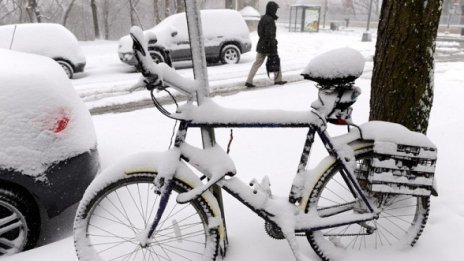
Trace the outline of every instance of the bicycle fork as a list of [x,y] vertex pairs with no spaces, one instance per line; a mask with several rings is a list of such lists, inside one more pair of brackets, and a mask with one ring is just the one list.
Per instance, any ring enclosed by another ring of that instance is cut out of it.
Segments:
[[[169,201],[170,196],[173,189],[173,182],[172,178],[166,178],[162,177],[159,179],[155,178],[154,182],[156,190],[155,189],[154,193],[160,193],[160,200],[158,208],[156,212],[155,217],[149,228],[144,230],[142,235],[140,237],[140,243],[141,247],[147,247],[149,239],[153,236],[154,232],[158,226]],[[178,149],[185,140],[188,126],[187,123],[182,121],[178,128],[176,135],[174,147]],[[169,176],[173,178],[173,175]]]
[[169,181],[163,181],[162,188],[160,191],[160,199],[159,206],[157,210],[153,221],[150,226],[148,230],[146,229],[143,234],[143,235],[140,236],[140,243],[141,247],[147,247],[149,239],[152,238],[154,232],[159,224],[168,203],[173,187],[172,182],[173,184],[172,180],[167,180]]

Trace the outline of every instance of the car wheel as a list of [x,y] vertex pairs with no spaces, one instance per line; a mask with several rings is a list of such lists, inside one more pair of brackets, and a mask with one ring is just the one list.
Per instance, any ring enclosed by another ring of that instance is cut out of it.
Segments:
[[0,232],[0,255],[10,255],[34,247],[38,239],[40,231],[40,215],[34,202],[33,202],[21,192],[19,190],[0,188]]
[[164,63],[165,61],[164,57],[160,52],[156,51],[151,51],[150,54],[151,57],[154,62],[158,64],[159,63]]
[[73,69],[72,67],[69,63],[65,61],[60,60],[58,61],[57,61],[61,67],[62,67],[69,79],[72,79],[73,75],[74,71],[73,73]]
[[231,64],[238,63],[240,60],[240,51],[238,47],[232,44],[224,46],[221,52],[221,62],[224,64]]

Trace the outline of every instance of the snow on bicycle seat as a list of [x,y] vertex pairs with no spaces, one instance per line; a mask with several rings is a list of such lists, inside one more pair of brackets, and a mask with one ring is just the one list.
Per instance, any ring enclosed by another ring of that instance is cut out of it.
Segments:
[[305,79],[314,81],[323,86],[345,84],[355,81],[362,73],[364,68],[364,59],[360,52],[351,48],[339,48],[321,54],[312,59],[308,65],[306,66],[301,74]]

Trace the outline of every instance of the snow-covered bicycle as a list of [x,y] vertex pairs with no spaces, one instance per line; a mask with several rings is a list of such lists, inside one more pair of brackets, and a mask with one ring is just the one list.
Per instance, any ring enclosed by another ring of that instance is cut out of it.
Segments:
[[[348,48],[340,49],[315,57],[302,72],[305,78],[316,82],[319,89],[318,97],[310,111],[295,112],[272,110],[261,111],[226,109],[208,99],[199,106],[194,105],[193,99],[198,89],[195,82],[181,77],[171,67],[151,62],[140,28],[131,28],[134,49],[146,86],[151,92],[155,106],[165,115],[180,122],[176,134],[174,146],[169,151],[138,153],[103,171],[88,188],[79,206],[75,221],[75,244],[79,260],[215,260],[225,245],[225,226],[218,201],[210,189],[216,184],[264,219],[266,232],[273,238],[286,239],[297,261],[308,260],[301,252],[301,243],[295,239],[303,235],[322,260],[334,260],[363,251],[399,246],[413,246],[421,234],[428,218],[431,195],[436,195],[434,176],[437,154],[435,145],[424,135],[410,131],[401,125],[385,122],[369,122],[359,126],[351,122],[351,106],[361,92],[353,83],[362,74],[364,62],[360,53]],[[280,197],[272,194],[267,177],[260,182],[253,180],[248,184],[238,179],[233,161],[219,145],[204,149],[196,148],[185,141],[188,129],[200,127],[269,128],[307,128],[308,132],[296,175],[288,197]],[[171,113],[164,109],[153,94],[153,90],[165,90],[169,86],[188,97],[187,102]],[[315,136],[319,136],[329,154],[314,169],[306,169]],[[327,123],[352,126],[347,134],[332,138],[327,131]]]

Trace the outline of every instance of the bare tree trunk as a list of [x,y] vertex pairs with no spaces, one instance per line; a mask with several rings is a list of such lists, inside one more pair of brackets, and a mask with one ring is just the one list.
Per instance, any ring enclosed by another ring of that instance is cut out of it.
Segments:
[[26,9],[29,16],[31,22],[36,22],[41,23],[41,14],[36,0],[28,0],[26,4]]
[[25,21],[23,7],[22,9],[23,5],[23,4],[25,0],[18,0],[19,2],[19,8],[20,12],[19,17],[19,21],[20,23],[24,21]]
[[104,35],[105,39],[109,39],[110,29],[110,23],[109,19],[110,11],[110,5],[109,1],[111,0],[104,0],[102,6],[102,14],[104,31]]
[[421,0],[410,0],[406,6],[403,0],[387,0],[382,5],[374,61],[370,107],[370,120],[381,120],[399,123],[415,131],[426,132],[433,99],[433,83],[435,42],[439,23],[443,0],[429,0],[425,2]]
[[[461,8],[461,17],[460,22],[461,26],[464,26],[464,0],[461,0],[460,4]],[[464,36],[464,27],[461,27],[461,36]]]
[[184,0],[177,0],[177,13],[185,12],[185,5]]
[[96,0],[91,0],[90,3],[91,10],[92,14],[93,26],[94,28],[95,38],[100,39],[101,39],[101,35],[99,25],[98,16],[98,12],[96,2]]
[[154,19],[154,23],[157,24],[161,21],[159,14],[159,0],[153,0],[153,4],[154,10],[153,8]]
[[380,4],[381,0],[375,0],[375,13],[378,15],[380,11]]
[[135,0],[129,0],[130,14],[131,27],[132,26],[134,26],[138,24],[137,22],[137,18],[136,9],[135,9],[137,4]]
[[234,9],[235,7],[235,3],[234,5],[235,0],[225,0],[225,5],[223,6],[227,9]]
[[167,17],[175,13],[176,11],[176,1],[172,0],[165,0],[166,2],[166,8],[165,17]]
[[159,7],[158,12],[159,20],[162,21],[166,16],[165,9],[166,11],[166,0],[159,0],[158,5],[158,9]]
[[42,16],[39,8],[37,2],[37,0],[30,0],[30,1],[33,6],[33,11],[37,20],[38,23],[41,23],[42,21]]
[[170,0],[164,0],[165,4],[164,13],[164,18],[168,17],[170,14]]
[[[15,2],[13,2],[12,8],[9,10],[6,6],[6,4],[2,6],[5,8],[1,8],[2,16],[0,18],[0,23],[2,23],[2,20],[6,18],[11,15],[12,16],[14,16],[15,13],[19,11],[20,13],[21,11],[20,5],[15,4]],[[0,3],[1,5],[3,1],[0,1]]]
[[62,18],[62,25],[64,25],[65,26],[69,17],[69,15],[74,4],[76,0],[72,0],[66,8],[65,6],[63,13],[64,11]]

